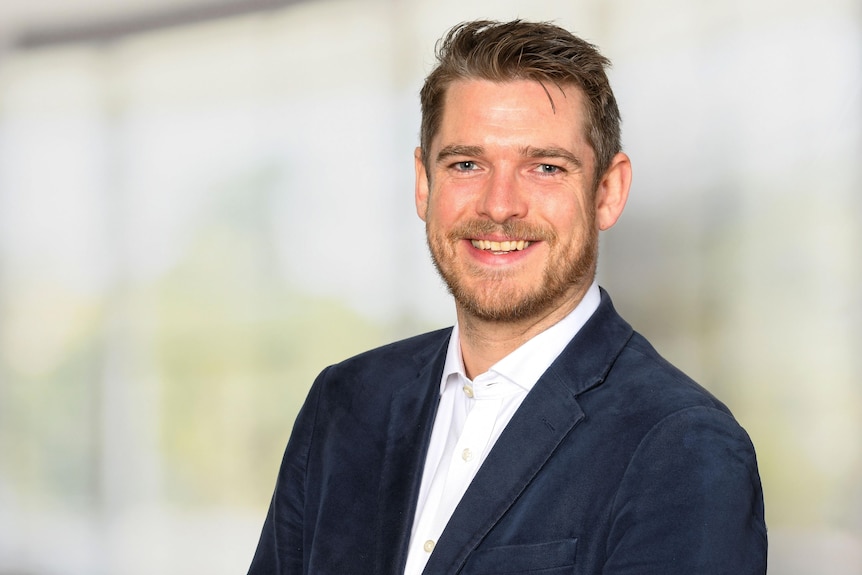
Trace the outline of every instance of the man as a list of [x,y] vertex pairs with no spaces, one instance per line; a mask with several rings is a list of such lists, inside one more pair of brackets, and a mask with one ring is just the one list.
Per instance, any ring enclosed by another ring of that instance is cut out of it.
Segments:
[[724,405],[664,360],[615,312],[608,295],[594,283],[599,231],[613,227],[625,206],[631,178],[630,159],[620,151],[619,113],[604,70],[609,62],[591,45],[552,24],[477,22],[455,26],[438,46],[438,62],[422,89],[421,147],[415,151],[417,212],[425,222],[432,259],[456,300],[456,326],[389,345],[327,368],[316,380],[293,428],[251,574],[493,574],[500,573],[669,575],[764,574],[766,562],[766,532],[761,489],[753,446]]

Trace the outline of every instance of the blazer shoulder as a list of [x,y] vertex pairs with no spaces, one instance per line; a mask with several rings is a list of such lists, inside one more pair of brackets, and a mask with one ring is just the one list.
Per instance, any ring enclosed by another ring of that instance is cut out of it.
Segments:
[[619,370],[613,370],[631,385],[635,386],[634,390],[639,396],[644,395],[643,399],[649,403],[648,397],[658,395],[669,411],[694,407],[709,407],[730,415],[728,407],[713,394],[666,359],[639,332],[635,332],[618,359]]
[[430,368],[439,364],[441,370],[452,328],[449,327],[404,339],[369,350],[330,366],[324,370],[320,377],[330,382],[341,382],[341,384],[372,383],[378,388],[390,384],[394,386],[413,380]]

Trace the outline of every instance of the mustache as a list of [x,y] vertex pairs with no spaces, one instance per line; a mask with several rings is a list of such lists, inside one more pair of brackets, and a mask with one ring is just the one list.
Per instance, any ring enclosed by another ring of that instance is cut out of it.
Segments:
[[474,239],[483,236],[493,235],[502,236],[508,240],[520,240],[554,242],[557,238],[557,234],[551,229],[519,221],[507,221],[500,225],[490,220],[480,219],[474,219],[463,222],[448,233],[447,238],[453,241],[464,239]]

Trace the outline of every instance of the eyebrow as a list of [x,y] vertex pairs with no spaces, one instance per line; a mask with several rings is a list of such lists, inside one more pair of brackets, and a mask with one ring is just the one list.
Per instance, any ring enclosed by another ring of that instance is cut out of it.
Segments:
[[463,145],[450,145],[441,149],[436,158],[436,162],[439,163],[453,156],[471,156],[473,157],[482,155],[485,149],[481,146]]
[[577,157],[569,151],[563,148],[557,147],[542,148],[526,147],[521,152],[527,157],[538,159],[547,158],[557,158],[565,160],[579,168],[583,167],[583,162]]
[[[583,162],[576,156],[569,151],[563,148],[554,146],[545,148],[540,148],[528,146],[521,149],[521,154],[525,157],[536,159],[551,158],[563,159],[578,168],[583,167]],[[440,163],[451,157],[460,156],[476,157],[484,154],[484,148],[481,146],[452,144],[441,149],[436,158],[436,162]]]

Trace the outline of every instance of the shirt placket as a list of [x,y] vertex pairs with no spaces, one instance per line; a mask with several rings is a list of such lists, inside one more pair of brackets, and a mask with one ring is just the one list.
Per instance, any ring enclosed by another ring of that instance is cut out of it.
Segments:
[[[473,387],[465,386],[464,391],[472,400],[473,404],[465,420],[463,429],[453,451],[449,455],[450,459],[442,496],[437,512],[436,525],[445,525],[479,468],[483,453],[491,438],[502,401],[499,397],[483,397],[479,394],[474,394]],[[429,546],[433,548],[433,542],[428,541]]]

